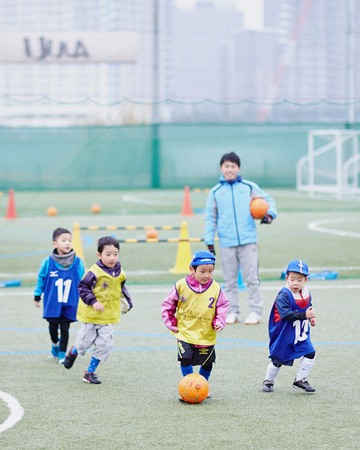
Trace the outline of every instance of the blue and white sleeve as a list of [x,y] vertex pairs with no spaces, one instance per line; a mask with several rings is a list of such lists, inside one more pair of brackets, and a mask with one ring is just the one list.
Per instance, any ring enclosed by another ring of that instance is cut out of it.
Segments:
[[43,294],[45,286],[45,281],[48,274],[49,268],[49,258],[46,258],[42,260],[38,274],[37,283],[34,293],[34,297],[39,297]]
[[79,257],[78,273],[80,281],[83,277],[85,273],[85,267],[83,262]]

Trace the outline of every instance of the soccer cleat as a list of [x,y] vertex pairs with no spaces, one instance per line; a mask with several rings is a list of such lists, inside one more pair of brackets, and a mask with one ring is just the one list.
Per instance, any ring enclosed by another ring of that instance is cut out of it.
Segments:
[[78,355],[76,355],[72,353],[72,348],[74,347],[71,347],[70,351],[69,351],[64,360],[64,367],[68,369],[69,369],[73,366],[74,362]]
[[274,381],[264,380],[263,383],[263,391],[266,392],[273,392],[273,389]]
[[83,379],[83,381],[88,383],[95,384],[101,384],[101,381],[94,372],[85,372]]
[[58,341],[59,342],[55,345],[53,342],[52,345],[51,354],[53,358],[57,358],[59,354],[59,352],[60,342]]
[[58,357],[59,364],[64,364],[64,361],[66,357],[66,353],[64,352],[59,352]]
[[293,385],[294,388],[301,389],[307,392],[315,392],[315,388],[313,387],[309,384],[307,378],[300,380],[294,380]]
[[255,312],[250,312],[249,316],[248,317],[245,322],[246,325],[252,325],[257,324],[261,322],[261,319],[259,315]]
[[237,323],[239,322],[238,315],[239,314],[233,313],[229,313],[227,316],[226,320],[226,324],[232,324]]

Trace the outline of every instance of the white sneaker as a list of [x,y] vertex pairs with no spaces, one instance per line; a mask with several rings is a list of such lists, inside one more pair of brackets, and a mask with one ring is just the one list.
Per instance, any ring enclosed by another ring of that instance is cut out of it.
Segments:
[[228,313],[226,320],[226,324],[233,324],[239,322],[238,315],[239,314],[234,313],[230,313],[229,315]]
[[250,312],[249,316],[248,317],[245,322],[246,325],[252,325],[257,324],[261,322],[261,319],[259,315],[255,312]]

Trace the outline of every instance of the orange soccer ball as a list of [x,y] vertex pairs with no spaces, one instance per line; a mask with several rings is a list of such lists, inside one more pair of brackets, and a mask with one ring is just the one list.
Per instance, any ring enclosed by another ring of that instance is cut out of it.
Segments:
[[146,233],[146,237],[149,239],[157,239],[158,237],[158,231],[155,229],[148,229]]
[[199,374],[194,373],[184,376],[178,385],[179,393],[182,399],[186,402],[194,404],[195,403],[200,403],[208,396],[209,390],[209,385],[207,381],[203,376]]
[[101,209],[101,207],[97,204],[93,204],[91,207],[91,212],[95,214],[96,214],[100,213]]
[[267,213],[269,206],[265,199],[263,198],[255,198],[257,199],[252,200],[250,204],[250,210],[251,214],[254,219],[262,219]]
[[56,208],[51,206],[52,207],[48,207],[46,211],[46,214],[49,216],[55,216],[57,214],[57,210]]

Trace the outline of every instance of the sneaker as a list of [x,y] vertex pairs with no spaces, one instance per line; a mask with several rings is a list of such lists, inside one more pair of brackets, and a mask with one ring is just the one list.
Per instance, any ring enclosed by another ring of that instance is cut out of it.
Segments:
[[95,384],[100,384],[102,383],[100,379],[98,379],[97,375],[93,372],[85,372],[83,379],[83,381],[88,383]]
[[64,352],[59,352],[58,354],[58,358],[59,364],[64,364],[64,361],[66,357],[66,353]]
[[57,358],[59,354],[60,342],[59,342],[55,345],[53,342],[52,345],[51,354],[53,358]]
[[261,322],[261,319],[259,315],[255,312],[250,312],[249,316],[248,317],[245,322],[246,325],[252,325],[257,324]]
[[294,388],[301,389],[307,392],[315,392],[315,388],[311,386],[308,382],[306,378],[305,379],[299,380],[294,379],[293,386]]
[[273,389],[274,381],[264,380],[263,383],[263,391],[266,392],[273,392]]
[[239,321],[238,314],[234,313],[230,313],[229,315],[228,313],[226,320],[226,324],[231,324],[238,323]]
[[69,351],[64,360],[64,367],[68,369],[69,369],[73,366],[74,362],[78,355],[76,355],[72,353],[72,348],[74,347],[71,347],[70,351]]

